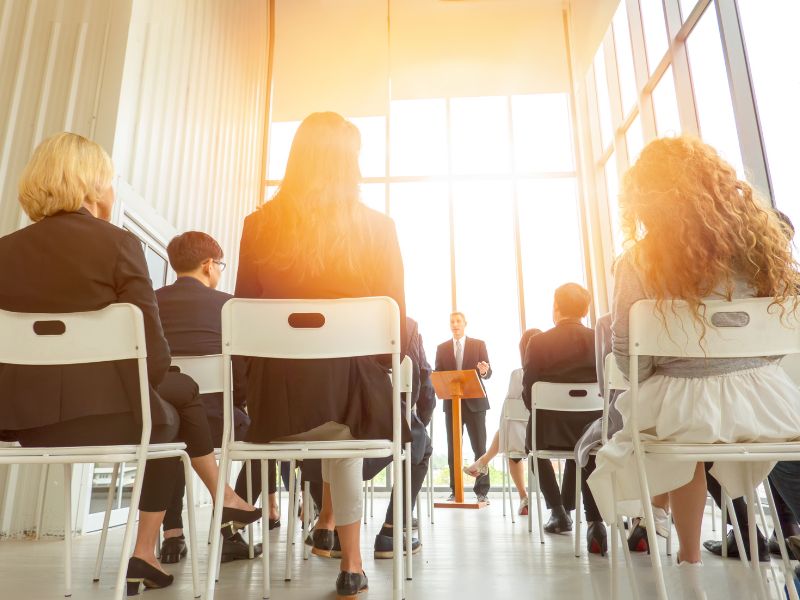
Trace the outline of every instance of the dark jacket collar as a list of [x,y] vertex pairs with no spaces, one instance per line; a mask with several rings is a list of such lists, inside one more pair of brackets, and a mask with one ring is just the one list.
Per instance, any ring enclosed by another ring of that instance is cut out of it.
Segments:
[[193,277],[189,276],[179,276],[172,285],[177,285],[198,286],[202,288],[209,288],[207,286],[197,279]]

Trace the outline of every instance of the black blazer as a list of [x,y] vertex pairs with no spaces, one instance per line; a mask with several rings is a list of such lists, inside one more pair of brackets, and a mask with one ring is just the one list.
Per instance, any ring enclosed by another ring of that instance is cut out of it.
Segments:
[[[234,296],[208,287],[193,277],[179,277],[174,283],[156,290],[156,294],[162,326],[171,351],[172,356],[193,356],[221,354],[221,311],[224,304]],[[244,410],[246,400],[246,365],[243,357],[234,357],[233,366],[234,405]],[[205,395],[204,401],[214,399],[214,403],[206,402],[206,406],[219,404],[213,415],[222,419],[222,393]]]
[[[484,341],[464,336],[464,351],[462,365],[463,370],[473,368],[477,371],[478,362],[489,362],[487,349]],[[456,366],[453,342],[452,338],[436,347],[435,371],[443,371],[456,370]],[[487,397],[472,399],[462,401],[462,405],[471,412],[487,411],[490,407]],[[444,411],[452,411],[452,400],[443,400]],[[483,379],[491,378],[491,366]]]
[[[54,313],[98,310],[112,303],[128,302],[137,305],[143,313],[146,338],[148,375],[151,387],[151,411],[153,424],[173,424],[177,416],[152,389],[161,382],[170,364],[169,348],[162,331],[156,300],[149,277],[141,243],[133,234],[95,217],[83,208],[76,212],[60,212],[0,239],[0,308],[8,311]],[[0,365],[0,429],[14,430],[40,427],[85,416],[132,412],[140,418],[138,372],[135,360],[64,366],[40,366]]]
[[[594,331],[576,320],[561,322],[551,329],[531,337],[526,348],[523,366],[523,400],[527,408],[531,408],[531,386],[538,381],[557,383],[588,383],[597,381],[595,366]],[[538,448],[561,449],[568,449],[573,447],[587,425],[599,416],[594,413],[571,413],[555,412],[543,410],[537,412],[537,444]],[[530,427],[528,427],[527,444],[530,449]]]
[[[375,357],[358,358],[313,360],[252,359],[249,367],[247,404],[252,423],[249,434],[250,442],[266,442],[304,432],[330,421],[347,425],[356,439],[388,439],[392,434],[391,387],[385,366]],[[268,202],[245,219],[241,243],[235,296],[247,298],[282,299],[348,298],[374,296],[391,296],[400,306],[401,340],[405,340],[405,314],[403,265],[394,223],[391,219],[362,205],[358,206],[358,221],[365,230],[352,235],[358,246],[355,269],[351,271],[344,265],[333,265],[316,276],[309,276],[264,254],[264,240],[269,240],[271,232],[282,225],[276,216],[275,205],[277,199]],[[410,435],[405,427],[404,439]]]

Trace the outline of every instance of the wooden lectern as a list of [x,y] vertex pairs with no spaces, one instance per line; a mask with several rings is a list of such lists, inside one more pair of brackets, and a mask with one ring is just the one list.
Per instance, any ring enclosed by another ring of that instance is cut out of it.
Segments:
[[433,506],[441,508],[465,508],[478,509],[484,507],[487,503],[468,502],[464,501],[462,445],[461,399],[485,398],[486,393],[475,369],[468,370],[444,371],[433,372],[431,376],[436,394],[441,400],[452,399],[452,411],[454,488],[455,502],[436,502]]

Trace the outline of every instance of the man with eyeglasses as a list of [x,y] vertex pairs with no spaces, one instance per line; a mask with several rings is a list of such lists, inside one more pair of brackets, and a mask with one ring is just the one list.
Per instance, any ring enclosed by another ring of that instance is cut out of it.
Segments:
[[[172,356],[216,355],[221,353],[221,312],[223,305],[233,296],[216,289],[225,266],[222,248],[209,234],[196,231],[188,231],[172,239],[166,248],[170,264],[178,277],[174,283],[156,290],[161,322]],[[176,486],[176,492],[164,518],[164,540],[161,550],[161,563],[176,563],[187,554],[181,517],[184,486]],[[246,391],[247,379],[246,366],[242,358],[235,358],[233,364],[234,427],[236,439],[244,439],[251,420],[246,413]],[[221,443],[223,424],[223,393],[212,393],[200,395],[205,406],[212,438],[217,448]],[[238,533],[223,542],[222,562],[248,558],[248,546]],[[270,530],[280,524],[276,498],[274,461],[270,461],[272,475],[270,483]],[[253,502],[261,489],[260,468],[255,462],[252,469]],[[243,468],[236,485],[237,493],[246,498],[246,480]],[[255,549],[260,554],[260,545]]]

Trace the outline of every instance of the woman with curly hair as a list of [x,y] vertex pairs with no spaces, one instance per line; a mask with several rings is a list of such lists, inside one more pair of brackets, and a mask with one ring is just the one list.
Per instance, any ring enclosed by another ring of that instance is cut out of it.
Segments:
[[[627,375],[629,367],[629,308],[640,299],[656,299],[658,312],[668,310],[664,304],[674,298],[686,301],[700,322],[706,300],[770,297],[787,313],[796,311],[800,277],[790,244],[775,213],[756,199],[751,187],[709,146],[694,138],[678,137],[655,140],[647,146],[623,180],[620,201],[626,250],[616,268],[613,308],[613,349],[619,368]],[[691,358],[644,357],[639,359],[639,429],[655,440],[689,443],[731,443],[755,440],[791,440],[800,436],[800,392],[775,360],[764,358],[701,359]],[[652,461],[647,464],[651,494],[668,492],[680,545],[678,561],[697,590],[701,526],[706,497],[704,464]],[[606,521],[614,518],[611,474],[616,474],[616,500],[629,501],[639,498],[628,417],[631,411],[631,394],[623,393],[616,404],[626,424],[598,454],[596,470],[589,482]],[[718,462],[710,472],[732,493],[741,486],[740,465]]]

